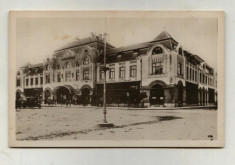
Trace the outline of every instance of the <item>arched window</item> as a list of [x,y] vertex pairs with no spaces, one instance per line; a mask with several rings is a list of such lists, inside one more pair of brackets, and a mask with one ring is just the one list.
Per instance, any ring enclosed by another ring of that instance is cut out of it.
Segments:
[[83,62],[84,65],[88,65],[89,63],[89,58],[85,58]]
[[67,62],[66,64],[66,68],[71,68],[72,66],[71,62]]
[[79,62],[76,62],[76,67],[79,67]]
[[20,72],[18,70],[17,75],[20,75]]
[[50,70],[50,65],[48,63],[45,68],[47,71]]
[[152,53],[153,55],[158,54],[162,54],[163,53],[163,49],[161,47],[157,47],[153,49]]
[[181,48],[179,48],[179,52],[178,50],[179,55],[183,55],[183,52]]
[[152,74],[163,74],[163,49],[161,47],[157,47],[153,49],[152,54],[153,55],[155,56],[152,56]]
[[59,63],[57,66],[58,71],[59,70],[61,69],[61,65]]

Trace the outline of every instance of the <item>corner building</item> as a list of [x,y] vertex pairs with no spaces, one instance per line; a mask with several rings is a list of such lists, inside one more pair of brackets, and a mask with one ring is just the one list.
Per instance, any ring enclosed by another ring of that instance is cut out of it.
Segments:
[[[116,48],[107,42],[107,56],[106,60],[108,69],[106,72],[107,84],[107,102],[108,106],[139,106],[144,104],[146,106],[173,106],[196,105],[204,105],[213,104],[217,101],[216,74],[213,68],[208,65],[205,61],[198,56],[184,50],[182,46],[165,31],[163,31],[152,41]],[[42,94],[43,100],[46,104],[48,99],[54,99],[58,103],[62,103],[68,99],[74,100],[74,103],[86,105],[100,105],[103,101],[103,88],[104,78],[103,63],[104,41],[98,36],[92,35],[91,37],[75,41],[58,50],[55,51],[52,57],[43,62],[43,74]],[[21,79],[18,74],[17,80],[25,81],[25,76],[22,71]],[[26,89],[23,85],[20,92],[24,93]]]

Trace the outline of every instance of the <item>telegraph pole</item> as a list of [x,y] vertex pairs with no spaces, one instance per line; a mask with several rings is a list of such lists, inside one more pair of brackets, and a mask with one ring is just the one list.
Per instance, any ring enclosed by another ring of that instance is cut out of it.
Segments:
[[105,37],[103,37],[104,45],[104,64],[103,68],[104,74],[104,84],[103,99],[103,108],[104,106],[103,113],[104,116],[103,123],[99,124],[100,127],[112,127],[114,126],[113,123],[108,123],[106,115],[107,114],[106,105],[106,71],[110,68],[106,67],[106,45],[107,37],[107,33],[105,32],[103,36]]
[[104,111],[103,109],[104,118],[103,123],[107,123],[106,114],[107,114],[106,105],[106,70],[107,72],[106,65],[106,38],[107,40],[106,36],[107,38],[107,33],[104,33],[104,90],[103,97],[103,101]]

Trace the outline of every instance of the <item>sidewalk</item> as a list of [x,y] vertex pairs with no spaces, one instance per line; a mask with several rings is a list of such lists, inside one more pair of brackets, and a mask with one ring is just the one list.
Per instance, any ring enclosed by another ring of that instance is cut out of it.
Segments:
[[[196,109],[216,109],[216,106],[214,105],[207,105],[203,106],[191,106],[175,107],[148,107],[144,108],[128,107],[111,107],[107,106],[107,109],[111,109],[128,110],[179,110]],[[103,107],[92,106],[90,105],[86,106],[80,105],[71,105],[72,108],[90,108],[103,109]],[[53,105],[50,106],[46,104],[42,104],[42,107],[61,107],[61,104]],[[65,107],[70,108],[70,106],[63,105],[62,107]]]

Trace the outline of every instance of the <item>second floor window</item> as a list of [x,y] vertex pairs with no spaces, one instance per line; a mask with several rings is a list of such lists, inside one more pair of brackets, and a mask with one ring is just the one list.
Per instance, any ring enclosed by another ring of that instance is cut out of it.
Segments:
[[109,75],[110,80],[111,79],[115,79],[115,68],[110,68],[109,72],[110,70]]
[[79,70],[77,70],[76,73],[76,79],[78,82],[79,78]]
[[162,63],[152,63],[152,73],[155,74],[162,74],[163,72],[163,67]]
[[103,80],[104,78],[104,71],[102,70],[100,70],[100,79]]
[[67,81],[71,81],[71,73],[66,73],[65,76],[65,80]]
[[46,70],[49,71],[50,69],[50,65],[48,63],[46,66]]
[[79,62],[76,62],[75,66],[78,67],[79,67]]
[[132,65],[134,66],[130,66],[130,77],[136,77],[136,65]]
[[46,83],[50,83],[50,75],[46,75]]
[[71,62],[67,62],[66,64],[66,68],[71,68],[72,67],[72,63]]
[[40,77],[40,84],[43,84],[43,77]]
[[84,72],[83,70],[83,80],[89,80],[89,70],[85,70]]
[[177,73],[178,75],[182,75],[183,74],[182,69],[182,62],[180,60],[178,63]]
[[57,82],[61,82],[62,75],[60,74],[58,74],[57,77]]
[[35,78],[35,85],[38,85],[38,78]]
[[30,83],[30,85],[33,85],[33,78],[31,78]]
[[29,79],[26,79],[26,86],[30,85],[29,84]]
[[83,62],[84,65],[88,65],[89,63],[89,58],[85,58]]
[[120,78],[124,78],[125,76],[125,67],[120,67],[119,70],[119,76]]
[[20,79],[17,79],[17,86],[20,86]]

